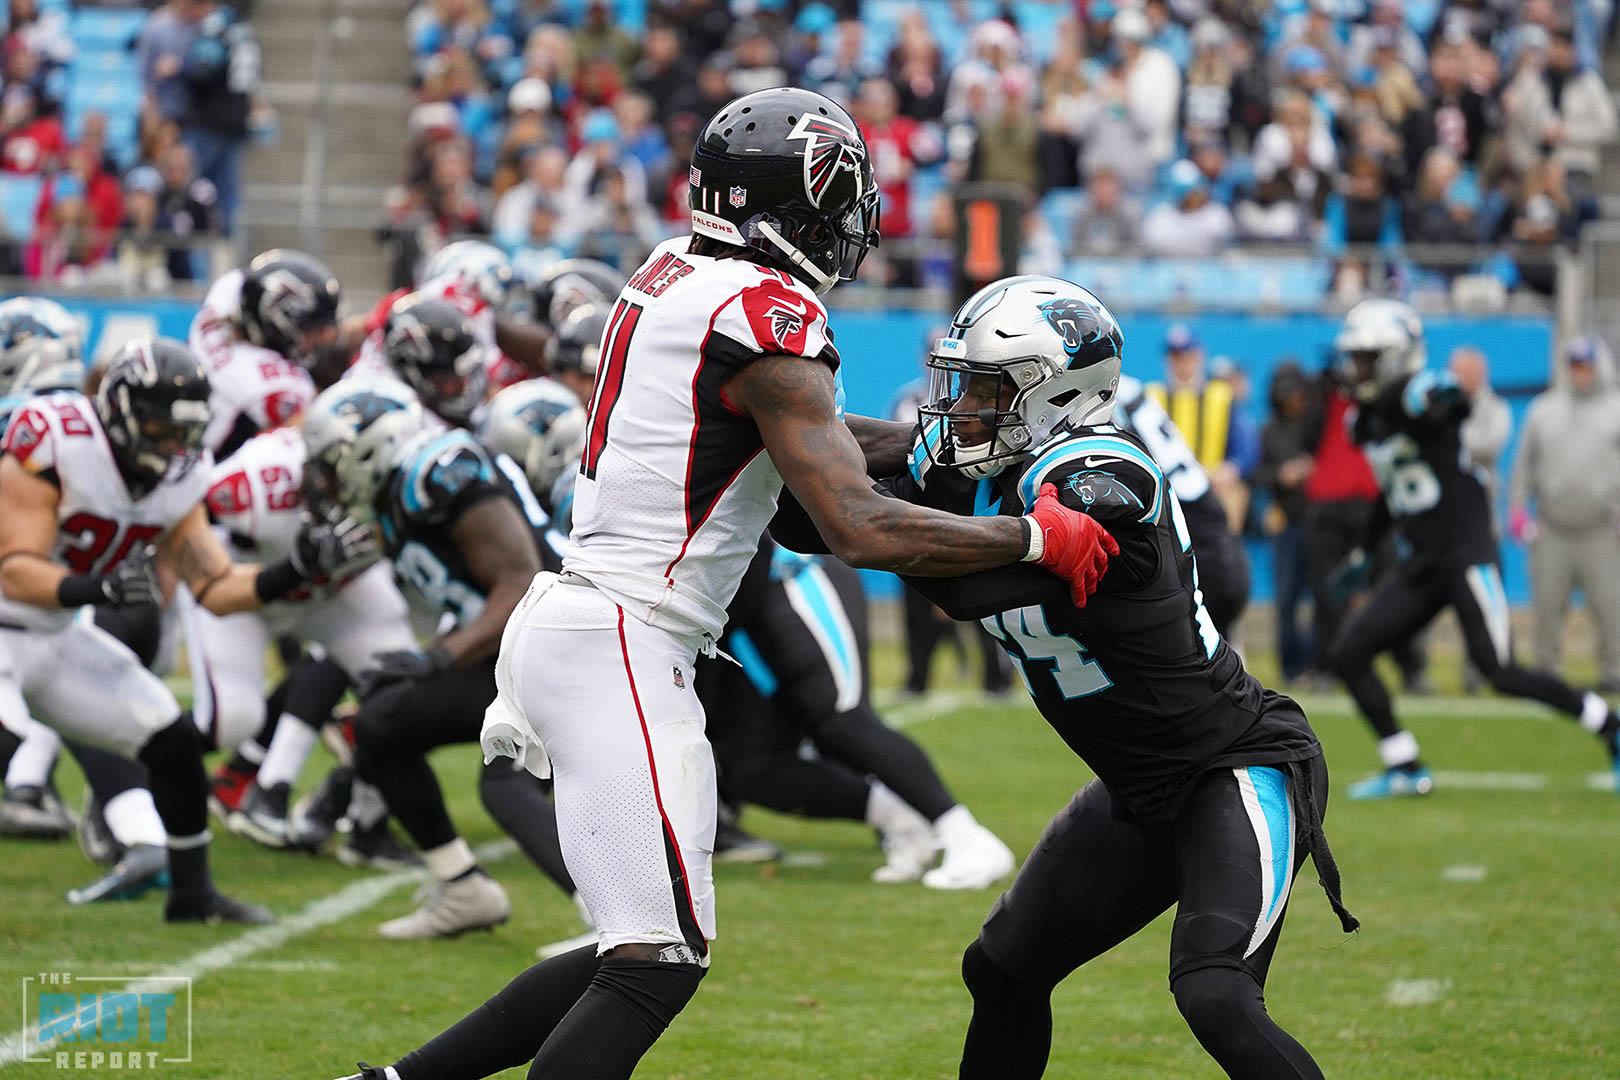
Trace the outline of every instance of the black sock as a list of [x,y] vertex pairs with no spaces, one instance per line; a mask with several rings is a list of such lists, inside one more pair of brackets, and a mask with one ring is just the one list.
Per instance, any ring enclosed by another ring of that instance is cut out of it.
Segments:
[[549,1035],[583,995],[600,966],[593,944],[532,965],[463,1019],[393,1065],[403,1080],[477,1080],[531,1061]]
[[930,821],[936,820],[956,804],[925,752],[912,740],[901,732],[889,727],[864,703],[823,723],[815,732],[815,742],[822,750],[858,771],[874,776]]
[[65,741],[65,745],[78,763],[86,778],[87,783],[103,806],[116,796],[131,789],[149,786],[148,770],[140,763],[109,751],[87,746],[71,741]]
[[206,838],[209,783],[204,769],[200,742],[195,729],[184,716],[153,735],[139,753],[139,760],[149,769],[153,799],[170,839],[170,871],[174,892],[202,892],[212,889],[208,871]]
[[1225,967],[1195,970],[1176,979],[1172,987],[1179,1010],[1198,1041],[1229,1076],[1248,1080],[1322,1080],[1323,1073],[1306,1050],[1268,1016],[1260,985],[1247,972]]
[[806,760],[790,753],[737,763],[726,769],[726,781],[730,793],[740,800],[798,816],[850,820],[864,822],[870,785],[866,777],[838,761],[827,758]]
[[965,951],[962,968],[963,979],[973,998],[973,1012],[965,1039],[959,1075],[962,1080],[1033,1080],[1043,1075],[1049,1057],[1052,1035],[1051,988],[1019,980],[996,965],[976,941]]
[[628,1080],[641,1058],[695,993],[707,969],[695,964],[613,958],[605,959],[583,995],[543,1043],[528,1072],[528,1080]]
[[567,895],[572,896],[576,889],[562,857],[554,807],[542,788],[542,783],[527,771],[515,768],[508,758],[497,758],[483,766],[480,781],[480,798],[485,808],[504,831],[515,840],[526,856]]

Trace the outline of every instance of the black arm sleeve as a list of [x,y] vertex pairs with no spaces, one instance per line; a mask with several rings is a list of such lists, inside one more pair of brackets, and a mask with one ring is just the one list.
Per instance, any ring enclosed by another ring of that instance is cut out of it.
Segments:
[[830,549],[807,512],[792,494],[784,487],[779,498],[777,511],[768,527],[771,538],[783,547],[800,554],[831,554]]
[[974,621],[1009,610],[1053,600],[1066,601],[1060,580],[1049,572],[1033,564],[1016,563],[954,578],[923,578],[903,576],[903,581],[955,620]]

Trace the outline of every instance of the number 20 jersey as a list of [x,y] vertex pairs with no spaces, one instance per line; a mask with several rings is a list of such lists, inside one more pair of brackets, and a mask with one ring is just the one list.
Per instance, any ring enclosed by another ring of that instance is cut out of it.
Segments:
[[824,308],[811,290],[787,274],[740,259],[723,260],[687,253],[685,238],[660,244],[610,308],[573,505],[573,525],[564,569],[583,575],[634,617],[674,634],[721,636],[727,608],[776,508],[783,480],[765,452],[757,425],[728,402],[723,388],[730,377],[763,354],[796,355],[838,369]]
[[[17,459],[28,472],[51,481],[59,490],[58,535],[51,556],[75,574],[106,574],[141,544],[155,543],[204,500],[213,463],[209,454],[178,474],[173,469],[153,490],[140,498],[133,498],[116,463],[93,404],[81,394],[60,391],[32,399],[14,414],[4,437],[3,451]],[[76,613],[70,609],[47,609],[0,598],[0,623],[49,632],[66,627]]]

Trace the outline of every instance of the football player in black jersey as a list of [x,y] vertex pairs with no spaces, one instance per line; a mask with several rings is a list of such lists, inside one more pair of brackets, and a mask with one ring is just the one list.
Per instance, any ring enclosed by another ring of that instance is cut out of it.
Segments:
[[1384,772],[1349,789],[1353,799],[1427,794],[1434,784],[1413,736],[1398,725],[1388,692],[1372,666],[1373,657],[1426,626],[1448,606],[1457,614],[1470,661],[1498,692],[1542,702],[1572,717],[1603,741],[1613,764],[1620,719],[1598,694],[1574,690],[1555,676],[1522,668],[1514,661],[1509,616],[1486,488],[1461,444],[1458,428],[1469,413],[1469,399],[1448,373],[1426,371],[1422,321],[1408,304],[1377,298],[1350,310],[1336,340],[1342,375],[1359,402],[1351,416],[1352,438],[1361,446],[1378,479],[1384,497],[1366,535],[1338,573],[1345,582],[1362,570],[1366,552],[1393,524],[1402,558],[1374,589],[1367,603],[1345,623],[1330,647],[1329,664],[1344,682],[1377,735]]
[[[1185,519],[1171,486],[1141,442],[1110,425],[1123,342],[1116,320],[1093,295],[1065,280],[1027,275],[992,284],[965,302],[929,360],[935,379],[909,472],[880,482],[895,496],[968,515],[1015,514],[1052,499],[1104,522],[1120,548],[1089,602],[1023,568],[997,569],[958,579],[906,579],[955,617],[979,619],[1006,646],[1043,716],[1097,775],[1052,822],[964,956],[963,975],[975,1002],[959,1075],[965,1078],[1037,1078],[1045,1070],[1052,1034],[1049,994],[1075,969],[1135,933],[1172,905],[1179,906],[1171,938],[1170,987],[1194,1036],[1229,1075],[1254,1080],[1323,1076],[1307,1051],[1268,1016],[1262,993],[1294,874],[1310,853],[1346,930],[1357,925],[1338,899],[1338,875],[1319,825],[1328,787],[1321,746],[1295,702],[1261,687],[1216,630],[1203,604]],[[779,521],[778,539],[806,547],[804,523],[788,505]]]

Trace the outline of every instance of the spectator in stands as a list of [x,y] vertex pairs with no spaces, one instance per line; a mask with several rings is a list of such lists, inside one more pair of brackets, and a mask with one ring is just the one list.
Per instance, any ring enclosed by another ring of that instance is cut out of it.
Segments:
[[511,251],[514,273],[519,280],[534,281],[547,266],[575,254],[578,246],[577,235],[562,228],[558,202],[550,196],[540,195],[532,200],[526,229],[520,236],[512,238]]
[[138,166],[125,177],[125,217],[123,223],[124,234],[117,244],[116,261],[118,270],[126,289],[160,292],[171,286],[169,268],[170,255],[160,227],[160,197],[164,188],[163,177],[152,166]]
[[1405,116],[1403,135],[1409,172],[1415,176],[1423,159],[1436,145],[1442,146],[1461,161],[1472,164],[1478,161],[1489,130],[1488,103],[1485,96],[1467,82],[1466,52],[1467,37],[1448,32],[1431,47],[1428,88],[1424,105]]
[[64,158],[62,171],[46,179],[41,189],[35,219],[42,224],[52,216],[51,208],[60,191],[71,192],[71,196],[85,203],[92,242],[97,249],[110,246],[124,215],[122,188],[116,177],[103,171],[99,157],[89,148],[81,145],[69,149]]
[[1424,244],[1472,244],[1479,239],[1477,188],[1454,152],[1443,146],[1432,146],[1423,158],[1415,188],[1407,200],[1403,216],[1403,232],[1409,242]]
[[1258,243],[1304,244],[1311,238],[1314,219],[1310,202],[1294,192],[1291,172],[1279,172],[1272,175],[1259,177],[1235,206],[1233,215],[1239,238],[1246,242]]
[[851,112],[866,140],[876,179],[882,196],[881,219],[884,236],[909,237],[913,232],[911,178],[919,164],[931,163],[939,157],[938,140],[914,120],[898,114],[899,94],[886,78],[871,78],[863,82]]
[[487,194],[477,183],[473,173],[472,150],[463,138],[448,138],[436,144],[431,152],[429,172],[421,191],[421,204],[442,239],[461,234],[487,232]]
[[1070,188],[1079,186],[1080,126],[1085,115],[1088,84],[1084,71],[1086,61],[1081,46],[1067,37],[1060,37],[1041,77],[1039,136],[1039,158],[1041,174],[1049,187]]
[[498,201],[509,189],[520,181],[535,153],[544,147],[566,145],[567,139],[563,124],[550,112],[551,94],[545,83],[536,77],[529,77],[518,81],[507,93],[507,120],[495,154],[496,166],[491,179],[492,197]]
[[587,202],[597,191],[604,173],[610,168],[619,171],[632,200],[646,202],[646,176],[639,163],[624,154],[620,141],[622,133],[612,113],[604,109],[591,113],[581,126],[582,148],[569,164],[564,174],[563,213],[568,220],[583,220]]
[[657,210],[667,233],[674,235],[690,228],[689,190],[690,186],[689,164],[702,123],[695,113],[678,113],[670,118],[664,129],[671,148],[663,167],[648,177],[648,196]]
[[1189,139],[1225,139],[1232,118],[1234,69],[1229,57],[1230,33],[1219,19],[1207,17],[1196,22],[1191,37],[1193,55],[1187,69],[1182,107],[1183,129]]
[[606,0],[588,0],[583,20],[573,33],[577,60],[582,67],[594,60],[605,59],[611,62],[621,80],[628,76],[639,55],[640,49],[635,39],[618,24],[611,6]]
[[510,251],[524,242],[531,231],[535,208],[543,199],[551,202],[554,208],[562,204],[564,189],[564,175],[568,162],[567,154],[560,146],[550,145],[534,150],[526,159],[527,171],[524,179],[500,195],[492,214],[491,229],[494,242]]
[[621,132],[620,141],[628,158],[639,164],[647,177],[664,169],[670,150],[663,130],[654,123],[654,113],[651,101],[639,91],[627,90],[621,92],[615,99],[613,111]]
[[1400,69],[1409,72],[1420,70],[1426,65],[1427,57],[1421,38],[1405,21],[1405,0],[1373,0],[1369,20],[1349,27],[1349,38],[1344,57],[1345,71],[1379,67],[1378,54],[1387,51]]
[[664,125],[674,113],[693,110],[697,97],[694,86],[695,66],[686,56],[680,31],[672,24],[651,25],[643,39],[640,59],[631,70],[629,82],[652,102],[657,121]]
[[1337,154],[1329,125],[1304,92],[1294,89],[1284,91],[1275,112],[1275,118],[1260,131],[1256,139],[1253,154],[1253,166],[1256,176],[1269,176],[1286,172],[1296,195],[1313,199],[1320,189],[1324,197],[1329,186],[1328,179],[1335,169]]
[[644,197],[631,191],[623,165],[609,165],[600,170],[596,191],[585,204],[580,220],[579,253],[607,263],[627,273],[635,269],[663,236],[656,217]]
[[45,71],[59,70],[71,61],[75,51],[63,9],[41,12],[38,0],[9,0],[4,46],[8,54],[14,48],[21,48],[31,54]]
[[82,147],[101,163],[101,170],[116,176],[120,170],[118,164],[113,157],[107,143],[107,115],[99,110],[89,110],[82,115],[80,135],[76,145]]
[[521,77],[537,77],[546,82],[549,87],[566,88],[574,84],[578,67],[572,35],[566,27],[552,23],[544,23],[534,28],[526,39],[522,58],[523,68]]
[[852,102],[863,80],[881,72],[866,59],[864,52],[865,28],[858,19],[846,18],[837,24],[832,50],[810,61],[803,72],[805,85],[842,103]]
[[1211,200],[1209,186],[1195,165],[1183,159],[1172,166],[1168,180],[1169,198],[1151,209],[1142,224],[1142,243],[1149,252],[1166,257],[1206,257],[1216,254],[1233,240],[1235,233],[1235,223],[1229,208]]
[[679,15],[686,32],[689,46],[695,55],[704,56],[718,52],[724,48],[732,32],[734,20],[727,0],[679,0]]
[[1108,257],[1132,253],[1138,244],[1140,236],[1141,208],[1125,196],[1117,173],[1104,164],[1093,173],[1086,187],[1086,197],[1075,218],[1072,249],[1074,253],[1083,257]]
[[495,24],[488,4],[483,0],[429,0],[412,10],[406,21],[406,30],[414,56],[419,57],[418,72],[423,75],[427,71],[423,62],[449,48],[456,47],[476,58],[480,65],[507,55],[513,46]]
[[1258,466],[1260,458],[1259,436],[1228,379],[1209,377],[1203,346],[1185,324],[1172,325],[1165,338],[1165,380],[1147,383],[1144,391],[1167,412],[1225,500],[1241,481]]
[[104,241],[106,235],[95,226],[82,184],[74,174],[62,172],[54,180],[53,197],[32,241],[25,247],[23,261],[25,274],[33,280],[73,287],[89,283],[93,272],[107,260],[111,250]]
[[1371,53],[1367,66],[1371,76],[1372,88],[1383,118],[1398,130],[1403,128],[1409,118],[1423,106],[1424,97],[1415,74],[1427,67],[1427,57],[1415,64],[1409,64],[1402,58],[1399,36],[1384,27],[1375,27],[1369,38]]
[[1116,67],[1105,71],[1087,96],[1078,131],[1081,145],[1080,172],[1088,178],[1098,168],[1106,167],[1115,172],[1126,190],[1136,195],[1146,194],[1151,184],[1156,164],[1149,151],[1147,131],[1129,110],[1126,100],[1126,86],[1122,75]]
[[258,90],[261,50],[249,24],[235,18],[233,10],[210,0],[187,0],[189,16],[197,28],[181,70],[190,105],[181,121],[182,137],[192,149],[198,174],[211,182],[217,190],[224,230],[231,231],[240,199],[240,160],[253,126],[254,96]]
[[1573,590],[1581,588],[1598,627],[1600,675],[1604,692],[1620,692],[1620,535],[1620,390],[1616,387],[1609,355],[1593,338],[1581,337],[1569,343],[1563,373],[1530,405],[1511,482],[1510,533],[1515,541],[1530,546],[1535,658],[1538,667],[1550,671],[1560,670],[1563,624]]
[[1013,68],[1000,77],[1000,92],[990,97],[999,104],[991,106],[976,117],[975,155],[971,175],[977,181],[1008,184],[1033,193],[1043,188],[1039,167],[1039,128],[1032,101],[1034,87],[1026,69]]
[[1512,432],[1512,417],[1509,405],[1491,388],[1487,358],[1479,348],[1467,345],[1455,348],[1448,359],[1448,369],[1470,401],[1470,414],[1460,427],[1462,447],[1476,468],[1484,473],[1486,490],[1494,511],[1500,460]]
[[1151,44],[1152,28],[1147,16],[1135,8],[1125,8],[1113,18],[1111,29],[1125,86],[1127,108],[1146,136],[1145,156],[1155,166],[1168,162],[1174,157],[1181,95],[1181,74],[1175,63],[1165,52]]
[[1300,625],[1299,606],[1309,595],[1305,537],[1305,487],[1313,467],[1311,434],[1314,388],[1302,369],[1293,361],[1282,361],[1274,370],[1269,390],[1271,415],[1261,432],[1261,460],[1253,480],[1257,489],[1268,492],[1272,501],[1265,517],[1265,530],[1272,539],[1274,563],[1274,596],[1278,658],[1285,682],[1295,682],[1312,669],[1316,657],[1310,631]]
[[1345,72],[1344,43],[1335,15],[1336,0],[1310,0],[1304,12],[1288,21],[1283,33],[1270,48],[1270,63],[1275,78],[1295,82],[1303,72],[1323,72],[1333,75]]
[[785,85],[788,81],[788,73],[782,65],[779,48],[760,23],[753,19],[737,23],[735,43],[731,51],[736,62],[729,79],[732,92],[739,96],[759,90]]
[[177,123],[184,119],[190,107],[190,88],[183,76],[184,66],[198,32],[193,11],[197,0],[171,0],[157,9],[146,21],[137,40],[137,54],[145,91],[162,118]]
[[48,171],[56,167],[66,149],[66,139],[59,119],[53,116],[38,116],[34,93],[25,86],[13,86],[5,89],[0,96],[0,168],[7,172],[30,174]]
[[[944,114],[946,104],[947,80],[941,49],[921,9],[912,8],[902,16],[896,42],[887,58],[887,75],[898,91],[900,114],[920,122],[938,121]],[[812,9],[828,10],[822,4],[810,4],[801,13],[801,22]]]
[[[969,57],[953,69],[949,81],[944,118],[953,123],[980,117],[988,110],[993,113],[1001,110],[1002,96],[1008,76],[1021,81],[1015,84],[1033,89],[1034,73],[1022,59],[1023,42],[1016,29],[1005,20],[991,19],[980,23],[972,31]],[[977,87],[988,95],[983,107],[976,107],[970,102]]]
[[1272,87],[1266,66],[1261,60],[1256,44],[1243,34],[1232,34],[1227,50],[1233,73],[1231,85],[1231,126],[1227,139],[1235,145],[1251,146],[1271,116]]
[[[221,232],[223,225],[217,190],[208,179],[197,174],[189,147],[183,143],[176,143],[165,150],[159,165],[164,185],[160,198],[158,227],[181,238]],[[170,275],[178,280],[190,280],[195,277],[189,251],[177,250],[170,260]]]
[[706,123],[722,107],[733,98],[729,83],[729,76],[732,65],[729,55],[721,53],[709,56],[699,68],[697,78],[697,94],[693,104],[693,112]]
[[1613,95],[1598,72],[1577,66],[1573,36],[1569,29],[1561,29],[1550,36],[1538,26],[1529,26],[1521,33],[1518,69],[1503,94],[1507,158],[1523,172],[1536,167],[1548,147],[1559,157],[1575,190],[1590,193],[1599,168],[1602,147],[1614,142],[1620,134]]
[[1328,196],[1324,208],[1322,248],[1330,254],[1340,254],[1349,245],[1379,245],[1388,250],[1396,249],[1402,241],[1400,205],[1385,189],[1383,165],[1369,154],[1359,154],[1351,160],[1336,190]]
[[4,81],[6,86],[25,87],[33,92],[40,115],[55,115],[60,110],[63,87],[62,68],[49,65],[19,37],[8,37],[3,45]]

